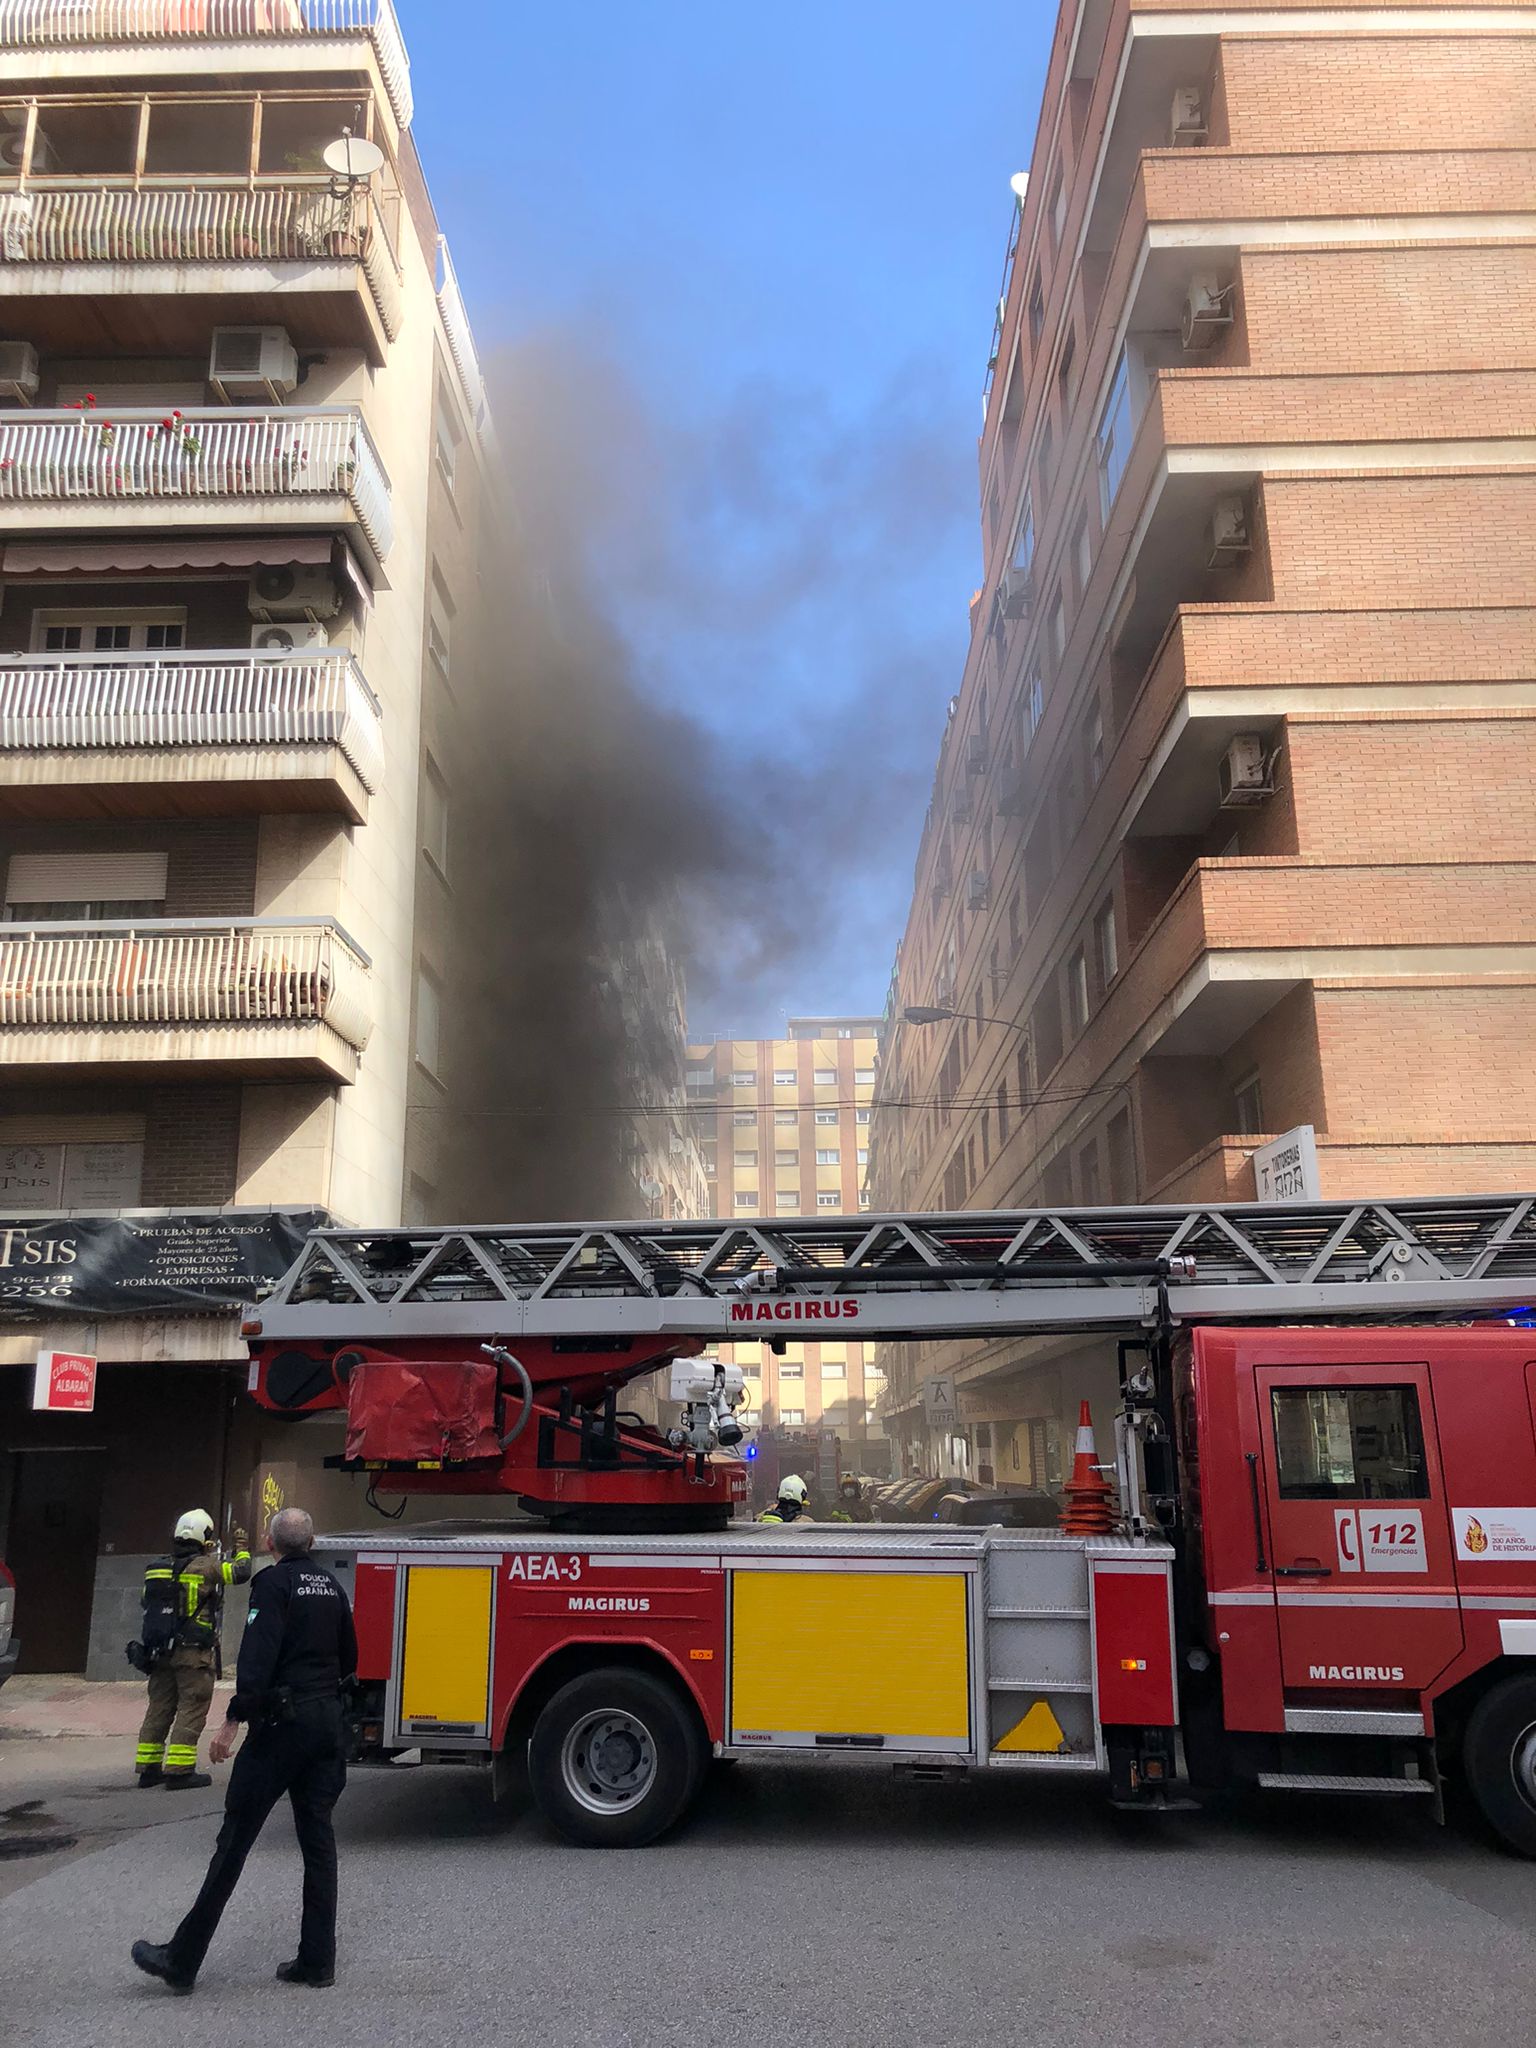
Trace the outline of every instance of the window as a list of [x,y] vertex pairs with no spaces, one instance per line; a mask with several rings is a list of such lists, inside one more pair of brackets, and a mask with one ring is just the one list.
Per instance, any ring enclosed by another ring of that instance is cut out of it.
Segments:
[[798,1121],[798,1114],[793,1110],[779,1110],[774,1113],[773,1122],[776,1127],[794,1127]]
[[421,823],[423,851],[442,876],[447,876],[449,851],[448,794],[446,783],[432,758],[428,755],[424,768],[421,799]]
[[33,613],[33,650],[54,653],[82,652],[101,653],[130,650],[160,651],[181,649],[184,644],[184,609],[137,613],[84,610],[67,612],[43,611]]
[[1037,271],[1031,287],[1027,311],[1028,331],[1032,347],[1037,347],[1043,331],[1044,319],[1044,301],[1041,274]]
[[1031,500],[1026,494],[1020,513],[1014,539],[1011,560],[1011,569],[1021,575],[1026,575],[1032,565],[1035,549],[1035,538]]
[[1096,1140],[1090,1140],[1078,1155],[1078,1199],[1085,1205],[1096,1205],[1103,1200],[1100,1172],[1099,1146]]
[[1075,384],[1075,334],[1069,327],[1059,358],[1057,372],[1057,384],[1064,422],[1068,414]]
[[1296,1500],[1359,1498],[1370,1500],[1426,1499],[1430,1490],[1417,1393],[1411,1386],[1378,1386],[1273,1388],[1270,1396],[1280,1498]]
[[428,622],[428,655],[443,681],[447,682],[450,672],[451,622],[454,606],[439,582],[435,566],[429,597]]
[[1252,1072],[1234,1090],[1234,1096],[1237,1133],[1243,1135],[1257,1135],[1265,1129],[1261,1081],[1257,1072]]
[[14,922],[162,917],[167,889],[168,855],[163,852],[62,852],[13,855],[7,864],[4,891],[4,917]]
[[1047,419],[1041,434],[1037,456],[1036,471],[1038,490],[1042,503],[1046,501],[1053,462],[1054,430],[1051,422]]
[[739,1209],[750,1209],[755,1207],[757,1199],[756,1189],[747,1191],[737,1191],[734,1197],[735,1207]]
[[859,1205],[860,1209],[869,1209],[871,1202],[870,1193],[866,1190],[860,1192],[859,1199]]
[[840,1195],[835,1192],[823,1192],[819,1191],[817,1195],[817,1208],[836,1209],[840,1204]]
[[776,1207],[780,1212],[794,1213],[798,1210],[800,1202],[799,1190],[777,1190],[776,1195]]
[[1019,1110],[1021,1118],[1029,1102],[1031,1091],[1031,1062],[1030,1041],[1027,1035],[1020,1043],[1016,1058],[1016,1070],[1019,1100]]
[[777,1087],[794,1086],[797,1078],[794,1069],[775,1069],[773,1075],[773,1084]]
[[787,1425],[799,1425],[804,1423],[804,1410],[799,1408],[784,1408],[781,1412],[781,1421]]
[[831,1166],[840,1164],[840,1150],[836,1148],[818,1149],[815,1156],[817,1165]]
[[1106,521],[1119,489],[1129,458],[1134,429],[1128,356],[1122,350],[1101,417],[1096,439],[1096,452],[1099,471],[1101,512]]
[[415,1050],[417,1059],[434,1077],[441,1072],[441,988],[435,978],[424,968],[419,968],[417,973]]
[[1072,957],[1068,965],[1067,978],[1069,1010],[1074,1028],[1080,1031],[1087,1025],[1090,1012],[1089,986],[1086,956],[1080,948]]
[[730,1077],[732,1087],[750,1087],[755,1085],[756,1077],[754,1070],[733,1070]]
[[732,1121],[734,1127],[750,1127],[755,1126],[757,1120],[755,1112],[750,1110],[738,1110],[733,1112]]
[[776,1167],[794,1167],[798,1162],[799,1154],[796,1148],[775,1150],[774,1161]]
[[834,1110],[819,1110],[814,1113],[814,1121],[816,1125],[835,1126],[838,1120],[838,1112]]
[[1095,709],[1089,715],[1084,726],[1084,750],[1089,789],[1096,788],[1102,779],[1105,757],[1105,731],[1102,710]]
[[1048,621],[1048,642],[1054,664],[1059,665],[1063,659],[1066,643],[1066,634],[1063,603],[1059,591],[1052,601]]
[[858,1148],[856,1155],[858,1165],[867,1165],[869,1158],[869,1151],[865,1148]]
[[1074,556],[1076,583],[1080,603],[1085,594],[1091,578],[1093,563],[1093,553],[1088,515],[1086,510],[1080,519],[1074,535]]
[[1107,989],[1115,980],[1118,970],[1117,938],[1113,902],[1106,902],[1096,916],[1094,926],[1095,948],[1102,985]]
[[875,1071],[873,1067],[867,1068],[855,1068],[853,1077],[856,1085],[871,1086],[875,1083]]
[[868,1126],[871,1121],[871,1111],[867,1108],[860,1108],[855,1111],[855,1121],[858,1126]]
[[804,1367],[802,1361],[786,1358],[780,1361],[779,1370],[780,1379],[790,1378],[803,1379],[804,1375]]
[[841,1358],[833,1358],[823,1355],[821,1363],[821,1375],[823,1379],[846,1379],[846,1361]]
[[762,1373],[761,1359],[756,1358],[741,1362],[744,1376],[751,1378],[760,1378]]
[[1029,678],[1027,697],[1027,720],[1029,737],[1033,738],[1043,719],[1043,680],[1037,670]]
[[435,415],[435,457],[438,470],[451,495],[455,486],[458,444],[458,433],[449,402],[440,390],[437,395]]
[[996,1113],[999,1148],[1005,1144],[1009,1135],[1009,1107],[1006,1081],[999,1081],[996,1092]]
[[815,1068],[813,1072],[814,1086],[832,1086],[836,1084],[837,1077],[835,1068]]
[[834,1036],[839,1039],[846,1039],[851,1040],[855,1035],[854,1030],[850,1027],[835,1027]]
[[757,1149],[736,1149],[733,1155],[734,1163],[737,1167],[748,1166],[755,1166],[758,1162],[758,1156]]
[[1068,206],[1068,195],[1063,171],[1058,169],[1052,193],[1050,214],[1053,249],[1059,252],[1065,234]]

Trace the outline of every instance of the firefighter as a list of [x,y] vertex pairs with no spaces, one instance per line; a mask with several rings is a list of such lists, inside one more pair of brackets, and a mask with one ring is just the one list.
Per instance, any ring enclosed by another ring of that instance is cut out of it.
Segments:
[[813,1520],[808,1504],[809,1498],[805,1481],[797,1475],[789,1474],[781,1479],[776,1500],[759,1518],[759,1522],[786,1525],[801,1521],[809,1522]]
[[288,1795],[304,1864],[299,1953],[275,1972],[280,1982],[320,1988],[334,1983],[337,1876],[332,1811],[346,1778],[342,1686],[356,1671],[357,1645],[350,1607],[341,1585],[312,1558],[313,1524],[307,1512],[287,1507],[273,1517],[266,1542],[276,1564],[255,1577],[228,1717],[209,1745],[213,1762],[229,1757],[243,1722],[249,1730],[229,1778],[223,1823],[199,1895],[167,1944],[133,1943],[133,1963],[178,1993],[190,1992],[227,1902],[274,1804]]
[[844,1474],[840,1482],[839,1494],[841,1518],[854,1523],[866,1524],[874,1520],[873,1511],[865,1497],[859,1478],[854,1473]]
[[143,1594],[143,1641],[136,1662],[148,1670],[148,1706],[139,1732],[136,1759],[139,1786],[183,1789],[211,1786],[212,1777],[196,1769],[198,1743],[209,1712],[220,1664],[220,1636],[225,1586],[247,1582],[252,1571],[248,1539],[242,1529],[232,1531],[233,1557],[220,1556],[214,1522],[205,1509],[195,1509],[183,1514],[175,1526],[172,1556],[157,1560],[146,1573]]

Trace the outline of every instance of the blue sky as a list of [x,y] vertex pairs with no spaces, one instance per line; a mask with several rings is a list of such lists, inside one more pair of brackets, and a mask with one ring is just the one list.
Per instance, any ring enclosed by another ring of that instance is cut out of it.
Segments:
[[903,921],[944,706],[959,680],[978,565],[975,452],[982,376],[1008,221],[1008,176],[1028,160],[1055,10],[972,0],[949,6],[784,0],[770,11],[679,1],[534,7],[399,0],[416,90],[416,137],[486,358],[502,365],[498,413],[536,412],[570,474],[588,587],[600,592],[643,692],[706,728],[714,788],[742,842],[733,855],[732,909],[768,935],[755,950],[706,935],[692,974],[696,1029],[771,1032],[787,1010],[878,1009]]

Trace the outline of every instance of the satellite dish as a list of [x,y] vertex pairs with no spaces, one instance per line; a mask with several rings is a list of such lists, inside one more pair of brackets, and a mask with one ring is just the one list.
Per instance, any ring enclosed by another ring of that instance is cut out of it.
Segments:
[[1011,190],[1022,206],[1026,197],[1029,181],[1029,172],[1021,171],[1012,175],[1009,181]]
[[383,168],[386,159],[380,147],[368,139],[345,133],[322,151],[322,160],[327,169],[338,176],[350,179],[362,179],[372,176]]

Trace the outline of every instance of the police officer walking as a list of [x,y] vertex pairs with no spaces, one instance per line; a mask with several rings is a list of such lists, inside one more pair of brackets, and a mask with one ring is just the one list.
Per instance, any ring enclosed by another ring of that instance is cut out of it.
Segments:
[[194,1509],[181,1516],[175,1527],[172,1556],[157,1560],[146,1573],[142,1598],[142,1643],[130,1646],[130,1657],[149,1674],[147,1710],[139,1732],[135,1761],[139,1787],[192,1788],[212,1785],[212,1777],[196,1770],[198,1743],[210,1709],[219,1666],[224,1587],[246,1582],[251,1576],[251,1558],[244,1530],[233,1531],[234,1557],[219,1556],[214,1522],[205,1509]]
[[255,1578],[229,1715],[209,1747],[214,1762],[228,1758],[244,1721],[249,1731],[231,1772],[221,1829],[200,1893],[168,1944],[137,1941],[131,1947],[134,1964],[180,1993],[189,1992],[249,1853],[279,1797],[289,1795],[304,1866],[299,1953],[275,1973],[281,1982],[323,1987],[334,1982],[337,1881],[332,1809],[345,1784],[341,1685],[356,1671],[357,1647],[350,1608],[341,1586],[312,1559],[313,1525],[310,1515],[290,1507],[274,1515],[266,1540],[276,1564]]

